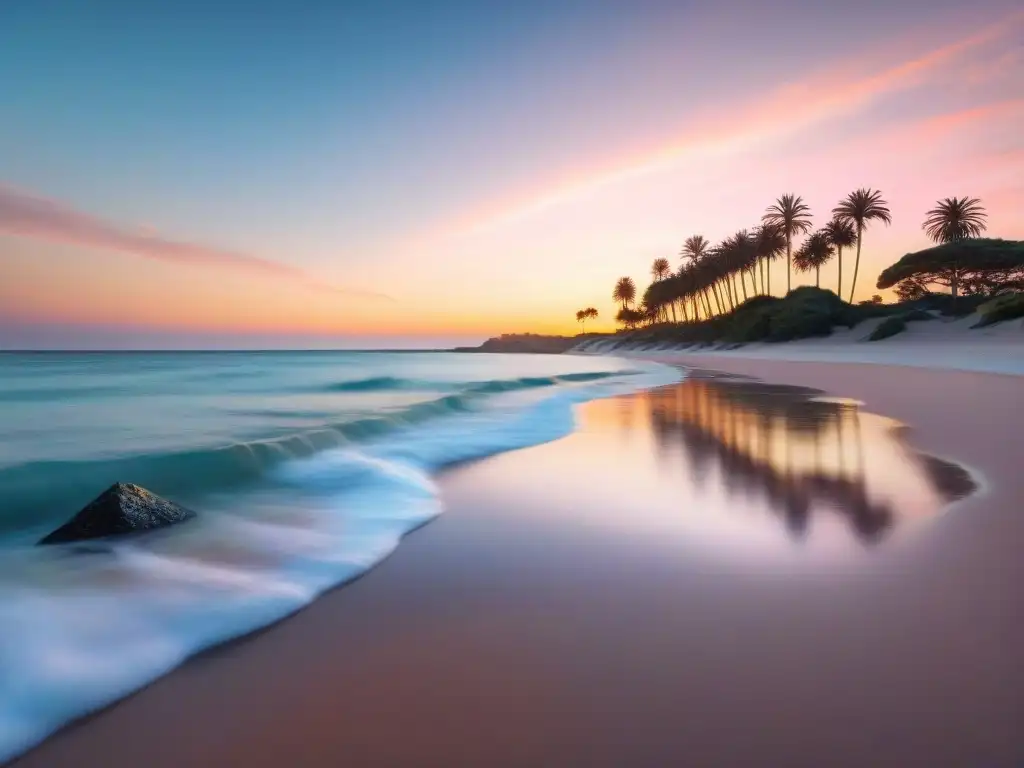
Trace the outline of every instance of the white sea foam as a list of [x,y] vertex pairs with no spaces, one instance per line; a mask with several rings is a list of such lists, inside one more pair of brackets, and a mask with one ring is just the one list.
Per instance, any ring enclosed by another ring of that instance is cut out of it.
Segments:
[[573,430],[573,403],[678,381],[683,374],[669,367],[629,364],[640,373],[566,385],[494,394],[484,406],[443,415],[276,466],[258,489],[209,495],[198,519],[186,525],[122,543],[46,548],[7,548],[0,566],[0,762],[16,756],[74,718],[107,705],[165,673],[203,649],[287,617],[326,590],[362,574],[394,550],[403,535],[441,512],[432,476],[444,466],[558,438]]

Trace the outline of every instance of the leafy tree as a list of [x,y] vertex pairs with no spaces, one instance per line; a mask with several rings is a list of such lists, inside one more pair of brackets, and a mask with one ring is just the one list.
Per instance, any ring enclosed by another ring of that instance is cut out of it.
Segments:
[[936,207],[927,213],[923,228],[932,241],[938,243],[948,243],[978,237],[985,231],[987,214],[977,198],[959,198],[953,197],[937,202]]
[[919,298],[932,292],[933,287],[948,289],[955,298],[959,288],[970,294],[993,294],[1010,290],[1024,290],[1024,241],[1011,241],[996,239],[975,238],[954,241],[903,256],[900,260],[883,271],[878,278],[877,289],[895,288],[897,295],[901,300]]
[[769,206],[762,218],[763,222],[779,227],[786,240],[787,266],[787,294],[791,289],[792,238],[796,235],[810,231],[811,227],[810,209],[803,201],[801,197],[791,194],[781,196],[773,205]]
[[837,249],[838,273],[837,295],[842,296],[842,279],[843,271],[842,258],[843,248],[849,247],[858,242],[857,233],[853,223],[847,219],[835,218],[823,227],[832,245]]
[[645,320],[646,316],[644,312],[640,310],[627,307],[622,307],[616,315],[616,320],[627,328],[634,328]]
[[862,188],[851,193],[832,210],[835,218],[850,222],[856,226],[857,234],[857,251],[854,274],[851,289],[850,300],[852,304],[858,275],[864,229],[871,220],[881,220],[887,225],[891,224],[892,219],[888,204],[881,196],[879,191],[868,188]]
[[613,293],[613,300],[620,302],[622,308],[625,309],[635,300],[636,294],[636,289],[635,284],[630,277],[621,277],[616,283]]

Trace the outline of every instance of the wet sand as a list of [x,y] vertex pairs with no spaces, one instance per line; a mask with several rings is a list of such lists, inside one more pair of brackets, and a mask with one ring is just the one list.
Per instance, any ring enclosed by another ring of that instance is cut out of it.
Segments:
[[[909,434],[844,402],[814,404],[805,393],[695,380],[674,389],[589,404],[581,409],[582,430],[563,440],[458,468],[441,478],[447,514],[411,536],[378,568],[279,625],[195,659],[126,701],[63,731],[20,760],[16,766],[478,766],[586,765],[1009,766],[1024,760],[1024,617],[1019,596],[1024,579],[1024,383],[1019,377],[874,366],[690,358],[690,362],[865,401],[869,411],[910,424]],[[948,505],[966,490],[963,475],[910,449],[906,440],[927,454],[964,463],[984,476],[983,490]]]

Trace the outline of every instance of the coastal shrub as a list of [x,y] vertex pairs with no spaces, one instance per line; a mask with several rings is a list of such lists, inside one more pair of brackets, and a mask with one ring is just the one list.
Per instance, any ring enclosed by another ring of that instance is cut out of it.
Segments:
[[881,322],[869,336],[867,341],[876,341],[891,337],[904,331],[907,326],[904,316],[893,316],[887,318]]
[[1024,317],[1024,293],[1002,295],[994,300],[990,301],[979,307],[980,319],[973,327],[982,327],[1008,320]]
[[918,308],[913,308],[898,315],[908,322],[923,321],[935,320],[935,316],[928,311]]
[[964,317],[972,314],[978,310],[980,306],[990,301],[992,297],[985,295],[962,295],[955,298],[948,294],[929,293],[917,299],[906,302],[901,306],[910,308],[937,311],[944,316],[953,317]]
[[748,310],[734,317],[724,337],[724,341],[743,343],[760,341],[766,339],[771,331],[771,319],[772,313],[769,307],[762,307],[756,310]]
[[831,334],[833,325],[844,324],[848,317],[848,305],[831,291],[810,286],[802,286],[792,291],[778,304],[772,308],[768,341],[779,342],[805,338],[827,336]]
[[752,311],[761,311],[768,307],[776,305],[784,300],[774,296],[758,295],[750,298],[740,303],[735,309],[733,314],[740,314]]
[[827,336],[831,334],[835,318],[831,313],[820,311],[819,307],[807,306],[793,306],[784,309],[772,315],[770,323],[771,327],[767,340],[773,342],[780,342],[806,338]]

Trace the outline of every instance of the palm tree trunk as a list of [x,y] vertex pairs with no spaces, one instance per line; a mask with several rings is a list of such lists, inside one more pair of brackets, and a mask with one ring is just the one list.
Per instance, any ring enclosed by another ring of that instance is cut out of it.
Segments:
[[837,295],[842,299],[842,246],[837,246],[838,266],[838,288]]
[[787,245],[787,296],[791,289],[791,254],[791,236],[787,233],[786,241]]
[[710,287],[715,299],[717,306],[719,314],[722,314],[724,311],[724,307],[718,287],[716,283],[712,282]]
[[816,268],[816,287],[820,289],[820,266]]
[[855,263],[855,269],[852,282],[850,303],[852,304],[855,290],[856,283],[859,267],[859,263],[861,251],[863,228],[863,223],[858,222],[858,227],[857,252]]
[[740,282],[742,290],[744,296],[744,300],[747,300],[749,297],[747,293],[746,283],[744,277],[744,273],[741,269],[740,274]]
[[770,280],[771,272],[771,262],[769,259],[766,263],[767,287],[767,295],[771,295],[771,284]]

